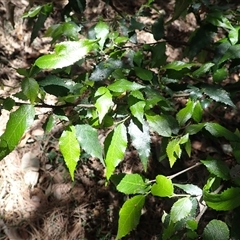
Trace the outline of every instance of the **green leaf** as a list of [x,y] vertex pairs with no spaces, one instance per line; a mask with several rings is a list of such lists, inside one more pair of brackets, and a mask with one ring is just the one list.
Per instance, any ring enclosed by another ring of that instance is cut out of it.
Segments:
[[[139,101],[135,103],[130,105],[130,110],[133,116],[137,118],[140,123],[144,124],[144,110],[146,105],[145,101]],[[130,104],[130,100],[127,102]]]
[[117,190],[125,194],[142,194],[146,193],[146,188],[147,188],[146,184],[143,180],[141,176],[138,174],[126,174],[117,186]]
[[105,22],[99,21],[94,28],[96,34],[96,38],[100,38],[99,43],[98,41],[101,50],[102,50],[105,42],[108,36],[109,32],[109,27]]
[[38,58],[35,62],[35,63],[39,68],[46,69],[52,69],[61,68],[65,67],[70,66],[81,59],[82,58],[95,46],[96,41],[85,39],[87,40],[72,41],[68,41],[60,43],[55,45],[55,51],[54,53],[45,55]]
[[140,158],[144,168],[144,171],[148,170],[147,169],[148,160],[150,155],[150,144],[151,140],[150,135],[149,128],[145,121],[144,123],[143,121],[142,130],[142,131],[139,129],[137,125],[136,126],[132,120],[131,121],[128,127],[128,131],[132,141],[132,145],[135,147],[138,152]]
[[180,126],[184,125],[192,116],[194,108],[194,102],[193,102],[189,99],[185,107],[179,111],[176,115],[176,117],[178,121]]
[[189,135],[193,135],[197,133],[203,129],[205,125],[204,123],[200,123],[196,124],[192,124],[187,126],[185,130],[186,133],[189,133]]
[[180,61],[174,61],[170,63],[169,63],[163,67],[165,68],[163,69],[172,69],[176,71],[180,71],[185,68],[189,69],[196,64],[191,63],[187,63]]
[[98,158],[103,163],[101,164],[105,164],[103,160],[103,154],[102,147],[99,141],[98,136],[97,130],[90,126],[90,125],[85,124],[83,125],[77,125],[75,126],[76,132],[76,136],[79,143],[82,149],[84,149],[84,151],[94,157]]
[[213,76],[213,80],[216,82],[221,82],[227,78],[228,76],[228,71],[224,66],[223,68],[217,69],[216,72],[214,72]]
[[34,8],[32,8],[27,12],[23,14],[22,18],[34,17],[38,15],[37,14],[41,11],[42,7],[43,6],[37,6]]
[[220,102],[230,106],[235,107],[234,103],[232,101],[229,96],[229,93],[226,91],[217,87],[213,86],[204,86],[206,87],[202,88],[202,91],[212,99],[216,101],[216,102]]
[[153,72],[149,70],[138,67],[135,67],[134,69],[137,76],[141,79],[147,81],[151,81],[153,77]]
[[115,169],[121,161],[123,159],[127,145],[127,133],[125,125],[122,123],[121,122],[114,130],[113,135],[109,146],[106,153],[105,163],[106,165],[106,178],[109,179],[113,173]]
[[240,26],[236,27],[230,30],[228,36],[228,38],[232,45],[235,45],[238,41],[239,37],[239,33],[240,27],[238,27]]
[[233,27],[228,19],[225,17],[224,16],[221,12],[217,11],[216,12],[212,12],[209,14],[208,14],[206,19],[205,20],[218,27],[221,27],[227,29],[233,29]]
[[192,113],[192,117],[198,124],[202,119],[203,109],[200,102],[198,101],[197,100],[194,104],[194,108]]
[[210,132],[213,136],[218,137],[225,137],[227,140],[232,141],[239,141],[239,137],[232,132],[227,129],[219,124],[218,123],[214,123],[208,122],[209,123],[205,123],[205,129]]
[[10,97],[7,97],[3,102],[3,108],[9,111],[12,110],[12,109],[15,105],[15,101]]
[[203,234],[203,240],[223,240],[230,239],[229,229],[228,228],[227,224],[219,220],[214,219],[209,222],[204,229]]
[[182,198],[176,201],[173,205],[170,212],[170,218],[173,223],[175,223],[181,220],[189,215],[192,209],[192,204],[191,200],[187,197],[183,198]]
[[151,50],[152,57],[151,58],[151,67],[155,68],[165,64],[166,62],[167,57],[166,56],[166,42],[159,42],[155,44],[154,43],[154,47],[153,45],[150,50]]
[[141,211],[144,205],[145,201],[145,196],[139,195],[141,196],[135,196],[125,202],[120,210],[119,214],[118,229],[117,235],[116,239],[120,239],[125,236],[138,225],[140,219],[141,213]]
[[229,46],[226,47],[228,47],[225,53],[219,61],[218,64],[220,64],[226,61],[226,60],[233,59],[239,59],[240,57],[240,44],[236,44],[238,45],[233,45],[232,47],[231,44],[229,48]]
[[201,196],[202,194],[202,188],[201,190],[198,186],[191,184],[174,184],[174,186],[175,186],[182,189],[183,190],[187,193],[193,196]]
[[104,117],[112,106],[113,106],[112,96],[109,90],[105,87],[99,87],[95,94],[95,98],[96,96],[100,96],[96,101],[95,106],[98,112],[99,116],[98,115],[100,124],[101,123]]
[[161,136],[166,137],[170,137],[172,133],[171,128],[169,125],[168,121],[162,116],[158,115],[151,115],[145,114],[146,117],[149,125],[152,130],[156,132]]
[[34,103],[37,98],[38,93],[39,89],[39,86],[36,80],[32,78],[24,78],[22,82],[22,90],[25,96],[30,100],[31,104],[35,104]]
[[174,139],[170,141],[167,146],[166,151],[167,155],[169,159],[170,167],[172,167],[176,161],[178,157],[179,158],[180,158],[182,151],[180,147],[179,140],[180,139]]
[[184,148],[185,146],[185,151],[186,151],[189,157],[191,157],[191,153],[192,147],[190,139],[189,138],[185,145]]
[[155,40],[157,41],[164,37],[164,22],[163,17],[161,17],[157,19],[152,26],[152,33]]
[[145,88],[145,87],[135,82],[131,82],[125,79],[119,79],[121,80],[117,80],[113,83],[108,86],[108,88],[110,91],[117,92],[121,93],[127,91],[132,91],[139,90]]
[[198,78],[205,74],[206,73],[211,69],[211,67],[215,65],[214,63],[206,63],[204,64],[200,67],[200,68],[196,70],[192,73],[193,77]]
[[209,207],[215,210],[220,211],[228,211],[238,207],[239,205],[240,207],[240,188],[238,188],[232,187],[227,189],[219,194],[210,193],[208,188],[206,188],[204,187],[203,195],[203,199]]
[[0,159],[4,158],[7,155],[16,147],[24,133],[32,124],[34,120],[35,115],[35,111],[33,106],[31,105],[21,105],[16,111],[11,113],[9,119],[7,123],[5,132],[4,132],[0,138]]
[[220,178],[224,180],[228,180],[230,176],[229,173],[230,170],[229,169],[225,163],[223,161],[214,159],[208,159],[206,160],[201,160],[201,162],[205,165],[209,172]]
[[45,130],[48,134],[49,133],[55,125],[55,121],[53,115],[52,114],[48,116],[48,117],[43,125],[44,132]]
[[74,172],[75,170],[80,157],[80,147],[78,141],[76,137],[76,130],[75,130],[74,126],[69,126],[62,134],[59,140],[59,147],[62,154],[63,154],[64,160],[69,170],[72,181],[74,181]]
[[154,196],[165,197],[171,197],[173,195],[174,191],[173,185],[171,179],[168,178],[162,175],[158,175],[157,177],[156,175],[156,183],[154,183],[152,187],[151,192]]

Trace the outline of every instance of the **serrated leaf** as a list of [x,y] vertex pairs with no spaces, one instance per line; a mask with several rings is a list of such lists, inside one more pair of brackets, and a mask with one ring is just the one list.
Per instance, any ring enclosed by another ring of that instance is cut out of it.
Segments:
[[102,49],[103,49],[104,44],[108,36],[109,32],[109,27],[105,22],[99,21],[94,28],[96,34],[96,38],[100,38],[100,41],[98,42],[101,50]]
[[151,193],[155,196],[164,197],[171,197],[173,195],[174,191],[173,185],[171,179],[168,178],[162,175],[158,175],[156,178],[156,183],[154,183],[151,189]]
[[213,136],[218,137],[225,137],[227,140],[232,141],[239,141],[239,139],[237,135],[235,135],[235,134],[224,127],[217,123],[213,123],[209,122],[207,123],[205,123],[205,129],[210,132]]
[[227,105],[234,107],[235,107],[234,103],[232,101],[229,96],[229,93],[226,91],[222,89],[212,86],[204,86],[206,87],[202,88],[202,91],[212,99],[216,101],[216,102],[220,102]]
[[226,211],[231,210],[240,206],[240,188],[237,188],[234,187],[227,189],[219,194],[210,193],[209,190],[204,188],[203,195],[203,199],[209,207],[215,210],[220,211]]
[[135,196],[125,202],[120,210],[119,214],[118,229],[117,235],[116,239],[120,239],[125,236],[138,225],[140,219],[141,213],[141,211],[144,205],[145,201],[145,196],[139,195],[141,196]]
[[81,40],[77,41],[68,41],[60,43],[55,45],[55,51],[54,53],[45,55],[38,58],[35,62],[35,63],[39,68],[44,69],[54,69],[66,67],[71,65],[78,61],[86,55],[94,46],[96,41],[90,40]]
[[141,79],[147,81],[151,81],[153,77],[153,72],[149,70],[138,67],[135,67],[134,69],[137,76]]
[[127,133],[125,125],[122,123],[121,122],[114,130],[113,135],[109,146],[107,150],[105,161],[106,167],[106,178],[109,179],[113,173],[115,169],[121,161],[123,159],[127,145]]
[[79,143],[82,149],[84,149],[84,151],[92,156],[98,158],[105,166],[105,164],[103,160],[103,156],[102,147],[99,141],[98,136],[97,130],[90,126],[90,125],[85,124],[83,125],[77,125],[75,126],[76,132],[76,136]]
[[4,158],[7,155],[16,147],[24,133],[32,124],[34,120],[35,114],[35,110],[33,106],[31,105],[21,105],[16,111],[11,113],[9,119],[7,123],[5,132],[1,135],[0,140],[0,159]]
[[214,63],[206,63],[204,64],[200,67],[200,68],[196,70],[192,73],[193,77],[199,78],[201,76],[208,72],[211,68],[211,67],[215,65]]
[[73,182],[74,180],[74,172],[75,170],[80,157],[80,147],[78,141],[76,137],[76,131],[74,127],[75,126],[69,126],[67,130],[63,131],[63,132],[59,140],[59,147],[62,154],[63,154],[64,160],[69,170],[70,175],[72,179]]
[[201,160],[201,161],[206,167],[209,172],[220,178],[224,180],[228,180],[230,176],[229,173],[230,171],[226,164],[223,161],[214,159],[209,159],[205,160]]
[[146,193],[146,188],[147,188],[146,184],[143,180],[141,176],[138,174],[126,174],[117,186],[117,190],[125,194],[142,194]]
[[166,137],[170,137],[172,133],[172,131],[167,120],[162,116],[158,115],[151,115],[145,114],[148,123],[151,129],[156,132],[161,136]]
[[170,167],[172,167],[176,161],[181,155],[182,151],[180,147],[179,141],[178,139],[174,139],[170,141],[167,146],[166,151],[167,155],[169,159]]
[[142,131],[134,124],[132,120],[131,121],[128,127],[128,131],[132,141],[133,146],[135,147],[138,152],[140,158],[143,165],[145,171],[147,170],[148,158],[149,160],[150,152],[150,144],[151,140],[150,135],[149,128],[145,121],[144,123],[143,121],[142,130]]
[[176,201],[173,205],[170,212],[170,218],[173,223],[175,223],[181,220],[189,215],[192,209],[192,204],[191,200],[187,197],[183,198],[182,198]]
[[109,90],[105,87],[101,87],[96,91],[95,96],[95,97],[100,95],[100,96],[96,101],[95,106],[99,115],[99,122],[101,123],[104,117],[112,106],[113,106],[112,95]]
[[117,92],[121,93],[127,91],[134,91],[139,90],[145,88],[145,87],[135,82],[131,82],[125,79],[119,79],[121,80],[117,80],[113,83],[108,86],[108,88],[110,91]]
[[178,121],[180,126],[184,125],[192,116],[194,108],[194,102],[193,102],[189,99],[185,107],[179,111],[176,115],[176,117]]
[[183,190],[187,193],[193,196],[201,196],[202,194],[202,188],[201,190],[198,186],[191,184],[174,184],[174,186],[175,186],[182,189]]
[[130,106],[129,108],[133,116],[137,118],[140,123],[144,124],[144,109],[146,105],[145,101],[139,101],[135,103]]
[[230,239],[229,230],[227,224],[219,220],[214,219],[209,222],[204,229],[203,234],[203,240],[223,240]]
[[39,86],[36,80],[32,78],[24,78],[22,82],[22,90],[25,96],[30,100],[31,104],[35,104],[34,103],[37,98],[38,93],[39,89]]

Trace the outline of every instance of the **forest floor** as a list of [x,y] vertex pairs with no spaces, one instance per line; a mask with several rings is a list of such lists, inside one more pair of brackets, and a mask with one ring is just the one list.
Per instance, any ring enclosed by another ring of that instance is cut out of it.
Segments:
[[[80,239],[115,239],[117,228],[118,212],[124,200],[124,196],[116,192],[111,185],[105,186],[104,170],[101,164],[97,159],[91,158],[82,159],[77,168],[74,182],[72,182],[63,161],[57,142],[62,130],[61,125],[56,127],[49,134],[45,135],[42,126],[49,109],[36,109],[38,117],[31,128],[24,136],[19,144],[18,148],[0,162],[0,239],[20,240],[25,239],[73,240]],[[36,38],[33,44],[29,45],[31,31],[21,17],[28,4],[25,0],[15,1],[14,19],[15,29],[9,19],[9,13],[6,9],[6,4],[0,5],[0,81],[1,85],[0,94],[0,99],[12,96],[18,91],[22,78],[17,72],[16,68],[27,68],[40,55],[47,52],[50,46],[48,38]],[[124,239],[157,239],[161,232],[161,218],[163,211],[169,211],[173,200],[166,200],[149,197],[138,228]],[[160,172],[169,175],[195,164],[200,158],[208,153],[215,154],[222,154],[209,147],[213,144],[197,138],[193,142],[193,158],[179,161],[174,169],[165,169],[161,164],[152,166],[150,165],[149,176]],[[168,27],[168,37],[185,41],[189,32],[196,27],[196,21],[192,15],[188,15],[184,21],[178,20]],[[112,17],[116,12],[104,3],[99,1],[88,1],[85,17],[91,24],[98,20],[99,16]],[[125,159],[119,168],[124,172],[141,172],[141,165],[134,150],[130,149],[126,153]],[[190,182],[202,186],[204,179],[203,168],[199,167],[176,181],[183,182]],[[182,55],[182,47],[168,45],[167,53],[169,61],[180,59]],[[156,7],[164,12],[166,19],[169,19],[173,9],[173,2],[163,3],[159,1]],[[9,112],[2,109],[0,119],[0,135],[4,132],[5,126],[9,116]],[[30,151],[41,165],[36,169],[27,168],[22,162],[31,160]],[[154,41],[150,33],[138,32],[139,41],[148,43]],[[131,12],[133,5],[116,5],[120,12]],[[33,181],[37,178],[36,188],[29,188],[25,181]],[[158,154],[159,147],[157,143],[153,148],[152,159]],[[149,23],[153,23],[154,17],[141,20]],[[48,104],[54,103],[54,98],[49,96]],[[207,218],[211,217],[211,211],[207,213]],[[53,17],[51,21],[59,21]]]

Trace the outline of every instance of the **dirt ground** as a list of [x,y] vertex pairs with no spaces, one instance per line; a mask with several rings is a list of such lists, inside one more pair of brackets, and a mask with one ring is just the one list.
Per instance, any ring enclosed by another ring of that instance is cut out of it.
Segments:
[[[32,127],[24,136],[17,149],[0,162],[0,239],[20,240],[25,239],[73,240],[80,239],[115,239],[117,227],[118,212],[124,200],[124,196],[114,190],[113,185],[105,186],[104,169],[98,160],[86,156],[78,166],[74,182],[71,181],[58,149],[57,140],[61,131],[61,126],[55,127],[53,131],[47,135],[43,134],[42,125],[49,109],[37,109],[38,118]],[[28,4],[28,0],[12,1],[15,7],[14,14],[14,20],[10,22],[9,12],[2,0],[0,0],[0,80],[2,87],[0,91],[0,99],[14,94],[19,88],[21,77],[15,70],[20,67],[26,67],[41,54],[47,51],[50,39],[38,38],[29,46],[30,31],[21,17]],[[124,239],[157,239],[161,232],[161,218],[163,211],[169,211],[172,201],[149,197],[138,228]],[[102,14],[106,17],[110,17],[117,13],[111,7],[100,1],[89,0],[85,14],[88,21],[93,22]],[[196,25],[194,17],[189,15],[186,22],[175,21],[168,29],[169,36],[184,38]],[[125,160],[120,166],[124,172],[139,172],[139,160],[134,150],[128,149]],[[114,1],[114,5],[118,11],[130,13],[139,6],[140,1]],[[193,172],[178,180],[182,182],[189,181],[199,184],[202,180],[202,170],[200,166]],[[168,19],[173,8],[172,0],[167,5],[158,0],[155,6],[165,13],[166,20]],[[169,45],[167,51],[169,61],[180,58],[182,53],[181,48],[173,47]],[[194,139],[192,150],[202,154],[203,143],[200,139]],[[165,167],[161,166],[150,165],[148,177],[155,176]],[[153,37],[149,33],[139,32],[139,40],[145,42],[153,42]],[[3,133],[9,112],[2,110],[0,132]],[[188,162],[180,162],[172,172],[180,169],[195,164],[195,159]],[[36,167],[28,167],[28,163],[34,159]],[[152,23],[153,19],[143,19],[143,21]],[[48,105],[55,99],[49,97]],[[36,187],[29,187],[29,180],[30,185],[36,183]],[[153,149],[153,158],[157,149]],[[14,22],[15,28],[11,27]]]

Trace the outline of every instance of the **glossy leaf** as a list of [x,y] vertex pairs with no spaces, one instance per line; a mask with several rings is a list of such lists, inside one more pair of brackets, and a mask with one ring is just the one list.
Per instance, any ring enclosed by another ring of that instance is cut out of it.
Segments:
[[175,139],[171,140],[168,144],[166,149],[167,155],[169,159],[170,167],[172,167],[176,161],[178,157],[179,158],[180,158],[182,151],[180,146],[179,141],[178,139]]
[[163,116],[157,115],[151,115],[145,114],[146,117],[149,125],[152,130],[156,132],[161,136],[166,137],[170,137],[172,133],[171,129],[168,122]]
[[193,102],[189,99],[185,107],[178,112],[176,116],[176,117],[178,121],[181,126],[185,124],[192,116],[194,108],[194,102]]
[[25,96],[30,100],[31,104],[35,104],[34,103],[37,98],[37,97],[39,90],[39,86],[36,80],[32,78],[25,78],[24,80],[23,78],[22,85],[22,90]]
[[202,189],[195,185],[191,184],[174,184],[174,186],[175,186],[182,189],[183,190],[187,193],[193,196],[201,196],[202,194]]
[[164,65],[164,69],[172,69],[176,71],[179,71],[185,68],[191,69],[190,68],[195,65],[192,63],[187,63],[180,61],[175,61],[170,63],[168,63],[165,67]]
[[85,124],[83,125],[77,125],[75,126],[76,132],[76,136],[79,143],[82,149],[84,149],[84,151],[94,157],[98,158],[104,165],[103,156],[103,152],[102,147],[99,141],[98,136],[97,130],[90,126],[90,125]]
[[221,221],[222,220],[213,219],[208,223],[204,229],[203,234],[203,240],[214,240],[218,239],[219,240],[223,240],[230,239],[230,236],[228,227],[226,223]]
[[125,125],[122,123],[115,127],[111,141],[106,153],[105,163],[106,165],[106,178],[109,179],[113,173],[115,169],[121,161],[123,159],[127,145],[127,133]]
[[203,129],[205,125],[204,123],[199,123],[197,124],[192,124],[187,126],[185,130],[185,131],[191,135],[193,135],[197,133]]
[[156,183],[154,183],[152,187],[151,192],[154,196],[165,197],[171,197],[173,195],[174,191],[173,185],[171,179],[168,178],[162,175],[158,175],[157,177],[156,175]]
[[6,127],[5,131],[0,138],[0,159],[4,158],[7,155],[16,147],[24,133],[32,124],[34,120],[35,114],[35,110],[33,106],[31,105],[21,105],[16,111],[11,113],[8,121]]
[[141,214],[141,212],[145,202],[145,196],[139,195],[141,196],[135,196],[125,202],[120,210],[119,214],[118,229],[117,235],[116,239],[120,239],[125,236],[137,226],[139,222]]
[[144,182],[142,177],[138,174],[126,174],[117,186],[117,190],[125,194],[142,194],[146,193],[146,189],[147,187],[145,182]]
[[99,116],[99,122],[101,123],[104,117],[112,106],[113,106],[112,96],[109,90],[105,87],[100,87],[95,94],[95,97],[101,96],[96,100],[95,106],[98,112]]
[[131,138],[132,142],[132,144],[136,149],[138,153],[142,163],[145,171],[147,170],[147,166],[150,154],[150,143],[151,141],[149,128],[145,121],[144,123],[143,121],[142,130],[139,129],[137,125],[135,125],[133,121],[131,121],[128,127],[128,132]]
[[230,176],[229,173],[229,169],[225,163],[221,160],[212,159],[209,159],[205,160],[201,160],[201,162],[205,165],[209,172],[220,178],[224,180],[228,180]]
[[153,72],[149,70],[143,68],[137,67],[134,68],[134,69],[137,76],[141,79],[147,81],[151,81],[153,77]]
[[203,110],[203,109],[200,102],[198,101],[197,100],[194,104],[194,108],[192,114],[192,118],[198,123],[202,120]]
[[131,112],[133,116],[137,118],[140,123],[144,124],[144,109],[146,105],[145,101],[139,101],[135,103],[130,105],[130,107],[129,107]]
[[105,22],[101,21],[99,21],[96,25],[94,29],[96,34],[96,37],[100,39],[98,43],[99,43],[100,49],[103,49],[104,44],[108,36],[109,32],[109,27]]
[[228,72],[226,68],[224,67],[222,68],[220,68],[215,71],[217,72],[214,72],[213,76],[213,80],[216,82],[220,82],[224,80],[228,77]]
[[191,200],[187,197],[183,198],[182,198],[176,201],[173,205],[170,212],[170,218],[173,223],[175,223],[181,220],[189,215],[192,209],[192,204]]
[[76,136],[76,131],[74,127],[75,126],[69,126],[67,130],[63,131],[63,132],[59,140],[59,147],[62,154],[63,154],[64,160],[69,170],[70,175],[73,181],[74,181],[74,172],[75,170],[80,157],[80,148],[79,143]]
[[119,79],[121,80],[117,80],[113,83],[108,86],[108,88],[110,91],[117,92],[121,93],[127,91],[134,91],[139,90],[145,88],[144,86],[139,84],[135,82],[131,82],[125,79]]
[[206,63],[202,65],[199,69],[195,70],[192,74],[194,77],[198,78],[203,75],[207,73],[209,70],[210,72],[211,67],[214,66],[214,63]]
[[39,68],[46,69],[53,69],[66,67],[71,65],[78,61],[86,55],[94,46],[96,41],[88,40],[82,40],[78,41],[68,41],[60,43],[55,45],[55,51],[54,53],[45,55],[38,58],[35,62],[35,63]]

